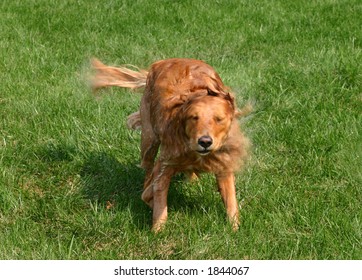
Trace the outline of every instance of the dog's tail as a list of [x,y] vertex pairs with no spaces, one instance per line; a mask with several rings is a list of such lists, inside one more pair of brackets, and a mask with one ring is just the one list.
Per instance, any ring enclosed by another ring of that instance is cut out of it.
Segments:
[[[145,87],[148,73],[148,71],[139,69],[136,71],[130,69],[126,67],[117,67],[107,66],[97,59],[93,58],[91,62],[92,63],[92,67],[95,72],[93,76],[90,81],[92,90],[95,91],[101,88],[115,86],[125,88],[129,88],[134,89],[141,88]],[[127,120],[127,124],[128,128],[137,130],[141,128],[141,121],[140,112],[138,111],[128,116]]]
[[148,72],[144,70],[135,71],[125,67],[117,67],[107,66],[97,59],[93,58],[91,62],[92,63],[92,67],[95,71],[95,75],[91,78],[91,86],[94,91],[101,88],[113,86],[135,89],[145,87],[147,78]]

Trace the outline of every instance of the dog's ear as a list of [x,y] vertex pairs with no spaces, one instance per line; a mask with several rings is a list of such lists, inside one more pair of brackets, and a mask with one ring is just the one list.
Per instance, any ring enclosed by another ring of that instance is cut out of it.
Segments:
[[235,99],[232,94],[228,93],[230,92],[226,92],[220,91],[222,92],[216,92],[210,89],[208,89],[207,94],[211,96],[215,96],[223,98],[227,101],[229,102],[233,109],[236,107],[235,104]]
[[231,102],[233,102],[234,99],[230,94],[227,87],[224,86],[221,81],[220,78],[215,78],[209,77],[209,79],[207,83],[207,94],[213,96],[217,96],[222,97]]
[[227,100],[230,104],[232,108],[233,111],[235,111],[236,107],[235,99],[233,95],[228,92],[224,95],[225,100]]
[[224,98],[232,104],[234,105],[235,99],[235,98],[228,92],[224,94]]
[[207,90],[207,95],[214,96],[219,96],[219,94],[218,93],[214,91],[209,88]]

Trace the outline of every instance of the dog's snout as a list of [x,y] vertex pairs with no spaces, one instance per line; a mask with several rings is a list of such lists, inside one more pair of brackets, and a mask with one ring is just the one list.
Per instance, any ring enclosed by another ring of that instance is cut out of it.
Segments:
[[202,147],[206,149],[212,145],[213,141],[211,137],[209,136],[203,136],[198,139],[198,144]]

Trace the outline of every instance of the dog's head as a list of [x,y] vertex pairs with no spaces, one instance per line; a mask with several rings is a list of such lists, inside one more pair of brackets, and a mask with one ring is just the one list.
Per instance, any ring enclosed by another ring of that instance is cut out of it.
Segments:
[[220,149],[228,135],[235,113],[234,99],[228,93],[222,96],[209,92],[208,94],[194,98],[185,103],[183,112],[184,130],[188,143],[190,149],[196,152],[200,155],[203,156]]

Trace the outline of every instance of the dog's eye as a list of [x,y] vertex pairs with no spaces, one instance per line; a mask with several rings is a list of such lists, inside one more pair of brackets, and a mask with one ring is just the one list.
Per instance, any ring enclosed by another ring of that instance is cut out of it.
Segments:
[[200,118],[197,116],[191,116],[190,119],[194,121],[196,121]]
[[217,116],[216,115],[215,120],[217,123],[221,123],[225,118]]

